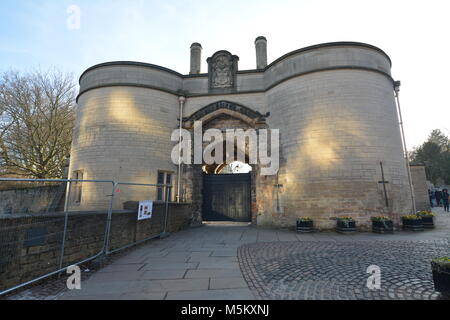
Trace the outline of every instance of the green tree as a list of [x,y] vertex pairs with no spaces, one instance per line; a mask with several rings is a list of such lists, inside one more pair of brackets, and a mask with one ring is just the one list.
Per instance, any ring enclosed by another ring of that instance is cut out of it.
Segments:
[[412,162],[425,164],[427,178],[436,185],[439,178],[442,178],[446,184],[450,184],[450,140],[443,132],[438,129],[434,129],[430,134],[426,142],[425,142],[420,146],[415,148],[411,155]]
[[446,152],[449,151],[449,146],[450,141],[448,137],[440,130],[439,129],[435,129],[434,131],[433,129],[429,136],[428,141],[436,144],[440,147],[442,152]]

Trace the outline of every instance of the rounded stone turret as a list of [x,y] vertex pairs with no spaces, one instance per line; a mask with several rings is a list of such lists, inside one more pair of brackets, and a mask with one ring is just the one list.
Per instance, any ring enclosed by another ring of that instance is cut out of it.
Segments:
[[[268,123],[271,128],[280,128],[282,138],[280,142],[281,156],[278,181],[282,187],[278,191],[282,209],[278,216],[268,212],[258,215],[258,224],[276,225],[286,227],[293,226],[300,216],[310,216],[313,220],[318,229],[333,229],[336,224],[335,218],[341,216],[352,216],[360,228],[369,229],[371,225],[370,217],[380,214],[389,215],[398,225],[401,215],[411,213],[410,192],[402,145],[394,93],[393,79],[390,74],[391,62],[388,56],[378,48],[366,44],[344,42],[312,46],[284,56],[268,66],[265,72],[268,83],[276,83],[266,91],[266,102],[271,113]],[[383,189],[382,180],[386,181],[387,195]],[[296,76],[288,78],[289,73]]]

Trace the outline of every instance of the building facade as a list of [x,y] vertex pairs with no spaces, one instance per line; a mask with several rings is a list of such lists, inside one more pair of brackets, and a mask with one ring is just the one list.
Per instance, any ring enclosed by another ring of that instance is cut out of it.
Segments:
[[[267,176],[260,175],[261,165],[252,165],[248,196],[249,220],[259,226],[292,227],[299,216],[311,216],[319,229],[329,229],[335,226],[334,217],[353,216],[361,227],[370,226],[370,216],[382,214],[391,216],[398,224],[400,216],[411,212],[411,197],[404,158],[391,74],[391,60],[381,49],[367,44],[350,42],[327,43],[303,48],[289,53],[267,64],[267,41],[263,36],[255,40],[256,58],[256,70],[239,70],[239,57],[227,51],[219,51],[207,59],[208,73],[201,73],[202,46],[195,42],[191,47],[191,68],[188,76],[163,67],[139,62],[111,62],[94,66],[85,71],[80,79],[80,90],[71,156],[70,176],[90,180],[112,180],[142,183],[170,183],[175,185],[170,199],[193,202],[198,207],[192,221],[201,222],[207,211],[205,190],[215,186],[205,186],[205,175],[217,173],[224,166],[219,164],[213,168],[203,165],[182,165],[178,184],[178,167],[170,158],[176,142],[171,141],[171,135],[179,126],[181,107],[183,128],[191,131],[195,121],[202,121],[204,129],[213,128],[223,130],[228,128],[255,129],[280,129],[280,160],[278,174]],[[70,202],[70,209],[104,206],[111,192],[109,185],[83,183],[82,197]],[[124,201],[131,200],[161,199],[162,192],[158,188],[124,187],[116,198],[115,207],[119,209]]]

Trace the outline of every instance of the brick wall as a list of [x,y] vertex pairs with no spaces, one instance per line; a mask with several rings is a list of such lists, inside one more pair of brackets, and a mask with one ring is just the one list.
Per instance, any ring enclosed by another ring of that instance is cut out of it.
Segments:
[[[59,269],[59,264],[65,218],[63,213],[34,216],[28,215],[0,216],[0,291],[7,289]],[[106,226],[107,212],[75,212],[69,214],[65,244],[63,266],[68,266],[94,256],[102,251]],[[110,251],[159,234],[164,230],[164,222],[165,204],[155,202],[152,219],[137,222],[137,210],[118,211],[113,213],[110,240]],[[192,215],[192,204],[170,204],[168,218],[167,231],[176,232],[189,226]]]

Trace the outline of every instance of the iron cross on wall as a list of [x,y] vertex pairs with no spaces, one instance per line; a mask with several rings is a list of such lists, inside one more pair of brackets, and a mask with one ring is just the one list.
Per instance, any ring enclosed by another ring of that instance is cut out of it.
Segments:
[[384,173],[383,164],[380,160],[380,165],[382,177],[382,181],[377,182],[380,184],[383,184],[384,195],[385,199],[386,207],[389,207],[389,201],[388,201],[386,185],[387,183],[388,185],[389,181],[386,181],[385,178]]
[[275,185],[274,186],[276,189],[277,195],[276,193],[277,197],[277,212],[279,212],[281,208],[280,207],[280,197],[279,193],[281,188],[283,188],[283,185],[279,183],[279,175],[277,172],[277,180]]

